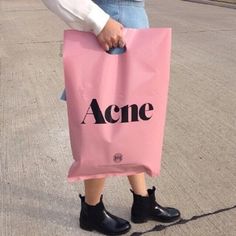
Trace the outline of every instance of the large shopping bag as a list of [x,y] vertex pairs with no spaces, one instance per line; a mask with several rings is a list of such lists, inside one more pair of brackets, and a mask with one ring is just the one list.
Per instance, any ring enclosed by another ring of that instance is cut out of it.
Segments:
[[94,34],[72,30],[65,31],[64,48],[63,54],[66,92],[70,138],[74,162],[69,170],[68,181],[105,177],[109,176],[130,175],[145,172],[151,176],[159,175],[160,167],[168,89],[171,39],[171,29],[156,29],[126,29],[124,33],[126,44],[126,52],[119,55],[111,55],[104,51],[99,45]]

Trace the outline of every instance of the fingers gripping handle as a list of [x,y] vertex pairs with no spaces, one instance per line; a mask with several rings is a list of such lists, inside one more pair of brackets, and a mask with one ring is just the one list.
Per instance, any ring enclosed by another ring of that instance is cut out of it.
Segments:
[[113,55],[122,54],[126,52],[127,48],[126,36],[128,32],[128,29],[124,28],[123,31],[123,41],[121,42],[119,42],[119,47],[113,47],[111,48],[107,51],[106,52]]

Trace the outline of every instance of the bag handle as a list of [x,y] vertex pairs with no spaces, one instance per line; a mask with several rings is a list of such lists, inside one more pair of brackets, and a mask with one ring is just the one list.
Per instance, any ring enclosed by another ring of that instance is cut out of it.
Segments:
[[107,51],[105,52],[112,55],[116,55],[123,54],[127,51],[127,43],[126,39],[128,35],[128,30],[129,29],[125,28],[123,30],[123,36],[125,40],[125,46],[123,48],[119,47],[111,48]]

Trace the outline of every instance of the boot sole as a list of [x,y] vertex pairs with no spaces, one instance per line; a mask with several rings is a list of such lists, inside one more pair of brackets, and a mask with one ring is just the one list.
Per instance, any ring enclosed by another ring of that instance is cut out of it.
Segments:
[[132,217],[131,220],[132,222],[136,224],[140,224],[148,222],[150,220],[162,223],[172,223],[177,221],[181,219],[181,217],[179,217],[169,220],[163,220],[151,217],[147,219],[137,219]]
[[163,220],[152,218],[149,220],[159,221],[157,222],[164,223],[173,223],[178,221],[182,218],[180,217],[170,220]]
[[113,232],[115,233],[109,233],[98,230],[100,229],[93,228],[87,225],[85,225],[81,223],[80,224],[80,228],[86,231],[93,232],[91,231],[96,231],[103,234],[108,235],[122,235],[130,231],[130,228],[125,230],[126,231],[124,231],[117,233]]

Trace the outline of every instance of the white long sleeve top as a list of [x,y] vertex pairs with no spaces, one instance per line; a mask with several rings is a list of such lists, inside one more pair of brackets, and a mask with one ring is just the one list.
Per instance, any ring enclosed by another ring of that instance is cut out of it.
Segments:
[[[110,16],[91,0],[42,0],[47,7],[58,16],[73,29],[77,29],[82,31],[93,32],[96,36],[100,33],[108,21]],[[143,1],[141,0],[133,0],[136,1]]]
[[58,16],[73,29],[77,29],[82,31],[93,32],[96,36],[100,33],[106,24],[110,16],[106,13],[96,4],[90,0],[42,0],[47,7]]

